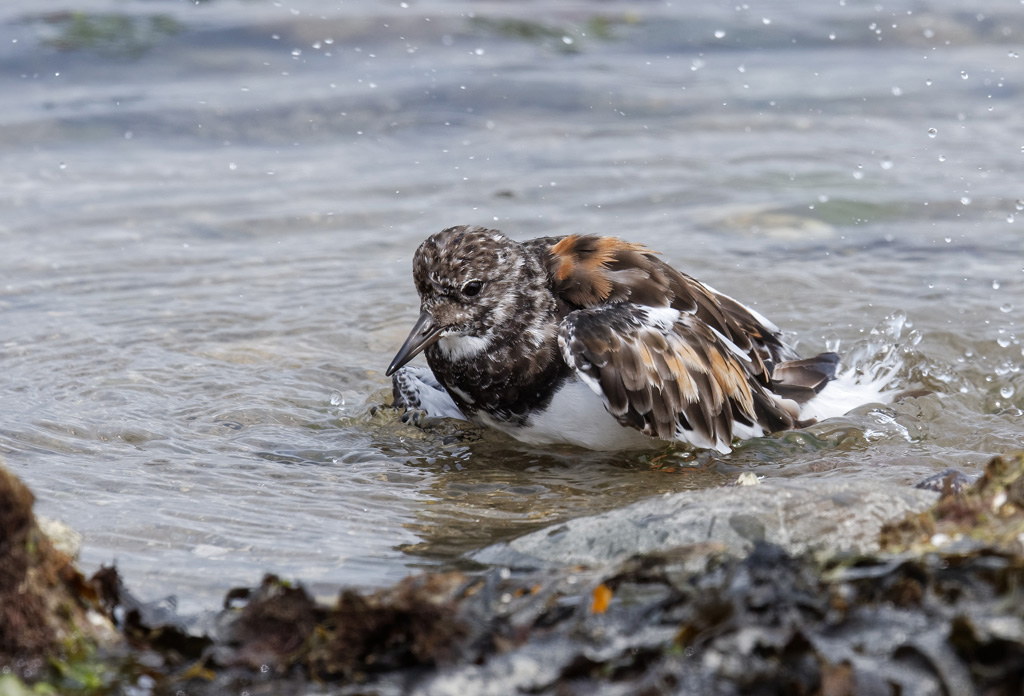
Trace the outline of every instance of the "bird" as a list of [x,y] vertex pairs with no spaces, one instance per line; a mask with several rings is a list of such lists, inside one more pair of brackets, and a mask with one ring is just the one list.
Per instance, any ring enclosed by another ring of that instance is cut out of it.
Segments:
[[[802,359],[784,340],[778,327],[756,311],[669,265],[645,245],[594,234],[573,234],[516,241],[494,229],[463,224],[434,233],[421,243],[413,257],[413,278],[420,301],[420,316],[385,372],[392,380],[395,407],[427,416],[462,419],[495,429],[531,445],[571,445],[593,450],[647,449],[679,443],[729,454],[735,441],[808,426],[816,420],[803,414],[835,377],[841,359],[833,351]],[[428,367],[407,364],[422,352]]]

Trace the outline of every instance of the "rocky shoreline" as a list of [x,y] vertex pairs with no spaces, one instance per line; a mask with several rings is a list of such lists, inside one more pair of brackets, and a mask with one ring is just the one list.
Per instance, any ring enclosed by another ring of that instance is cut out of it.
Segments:
[[772,480],[755,485],[678,493],[526,535],[473,554],[480,571],[420,574],[372,594],[343,589],[332,606],[317,602],[300,586],[269,575],[259,588],[231,591],[222,608],[188,620],[163,614],[134,600],[112,568],[85,579],[40,530],[31,512],[32,494],[11,473],[0,470],[0,694],[237,694],[306,693],[357,694],[628,694],[692,693],[879,694],[1020,694],[1024,687],[1024,451],[991,458],[979,480],[963,491],[892,490],[867,482]]

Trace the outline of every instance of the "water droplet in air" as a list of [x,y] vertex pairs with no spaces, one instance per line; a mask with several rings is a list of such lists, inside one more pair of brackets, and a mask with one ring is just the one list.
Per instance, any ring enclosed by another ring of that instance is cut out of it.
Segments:
[[330,398],[330,402],[332,406],[340,406],[345,404],[345,400],[341,392],[337,391],[333,391]]
[[66,169],[66,165],[67,166],[64,162],[60,162],[62,163],[59,163],[59,169],[63,170]]
[[898,86],[893,86],[891,89],[892,94],[895,96],[901,96],[902,94],[902,89]]
[[927,131],[928,136],[934,139],[937,135],[937,129],[935,128],[929,128]]
[[772,21],[770,18],[765,18],[762,18],[762,23],[765,25],[770,25]]
[[963,80],[967,80],[969,77],[968,73],[966,71],[962,71],[961,70],[960,75]]
[[1004,313],[1009,313],[1013,311],[1013,305],[1008,302],[1000,306],[1000,311]]
[[964,196],[960,198],[960,200],[961,204],[967,206],[965,205],[969,205],[972,203],[972,199],[968,196]]
[[1014,387],[1012,385],[1008,385],[1000,388],[1000,395],[1004,398],[1010,399],[1014,395],[1015,391]]
[[992,283],[992,288],[996,290],[998,290],[1001,286],[1000,282],[997,280],[993,280]]
[[726,36],[726,32],[723,30],[719,29],[714,31],[714,37],[718,39],[722,39]]
[[944,155],[939,155],[938,157],[938,161],[941,162],[945,162],[946,160],[946,156]]
[[1007,222],[1012,224],[1015,220],[1015,216],[1011,213],[1012,214],[1008,214],[1006,220]]
[[571,45],[574,43],[574,39],[572,37],[568,36],[562,36],[562,42],[567,45]]
[[831,40],[835,40],[837,36],[835,32],[830,32],[829,35],[829,39]]
[[1024,211],[1024,199],[1017,199],[1015,202],[1015,206],[1017,211]]
[[290,52],[292,56],[297,57],[301,55],[302,53],[303,52],[299,49],[294,49]]
[[933,83],[934,82],[930,79],[926,79],[925,83],[927,87],[928,86],[931,86]]
[[887,159],[880,161],[880,165],[883,170],[888,170],[892,169],[894,165],[893,161]]

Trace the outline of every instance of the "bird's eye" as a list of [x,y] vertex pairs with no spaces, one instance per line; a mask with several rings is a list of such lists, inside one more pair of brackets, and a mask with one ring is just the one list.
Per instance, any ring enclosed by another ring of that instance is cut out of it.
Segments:
[[461,289],[462,294],[467,297],[472,297],[478,295],[483,285],[481,281],[477,280],[471,280],[464,284]]

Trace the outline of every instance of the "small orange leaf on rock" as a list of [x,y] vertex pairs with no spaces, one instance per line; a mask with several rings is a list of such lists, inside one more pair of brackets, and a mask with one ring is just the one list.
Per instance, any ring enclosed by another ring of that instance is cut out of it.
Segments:
[[607,610],[613,595],[613,591],[606,585],[602,583],[597,586],[593,591],[593,597],[591,607],[591,613],[598,614],[602,614]]

